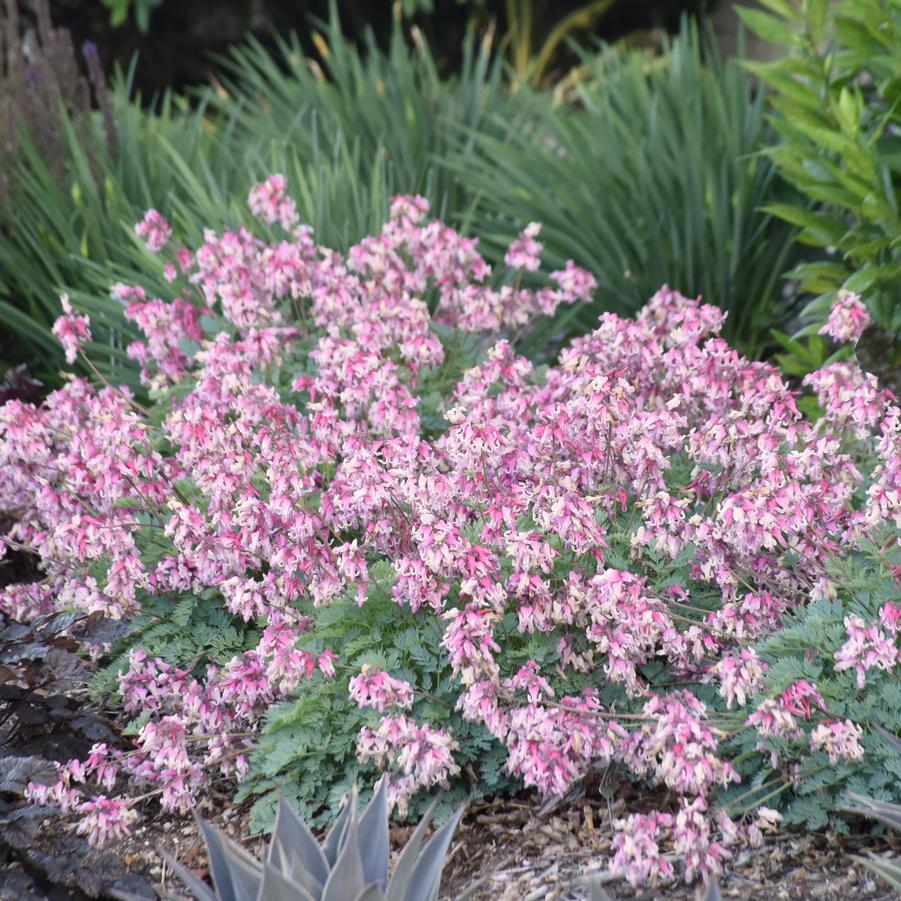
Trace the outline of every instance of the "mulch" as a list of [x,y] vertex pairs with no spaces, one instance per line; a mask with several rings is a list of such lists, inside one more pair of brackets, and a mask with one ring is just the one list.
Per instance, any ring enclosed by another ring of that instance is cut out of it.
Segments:
[[[534,804],[500,801],[481,810],[472,810],[459,829],[445,873],[444,891],[450,898],[478,883],[471,897],[477,901],[538,901],[572,901],[587,897],[586,880],[594,876],[612,898],[667,899],[696,899],[696,889],[681,884],[634,890],[621,879],[610,878],[606,872],[612,854],[609,814],[594,805],[577,803],[548,817],[537,816]],[[899,895],[855,860],[854,856],[901,854],[901,841],[891,836],[786,833],[769,837],[760,849],[739,848],[719,887],[722,898],[799,901],[803,899],[890,899]]]
[[[502,799],[471,807],[460,826],[450,850],[442,884],[442,898],[452,899],[465,892],[475,901],[580,901],[589,897],[585,880],[596,877],[612,899],[697,899],[696,888],[679,884],[633,890],[624,881],[607,876],[611,836],[607,813],[577,802],[548,816],[541,816],[533,799]],[[855,856],[901,854],[901,841],[888,836],[785,833],[769,837],[761,849],[739,849],[719,887],[721,898],[790,901],[805,899],[886,901],[900,896],[856,860]],[[80,860],[63,885],[55,885],[38,870],[17,858],[0,865],[0,900],[5,901],[53,901],[94,897],[121,898],[128,889],[143,897],[187,898],[158,851],[163,849],[200,876],[208,876],[205,849],[190,818],[156,814],[137,827],[130,839],[117,845],[112,851],[91,852]],[[247,808],[233,806],[223,797],[208,805],[220,811],[212,820],[236,839],[246,834]],[[68,853],[66,826],[56,818],[45,820],[38,851]],[[91,869],[107,874],[105,883],[96,894],[75,880],[90,881]],[[399,849],[412,831],[411,827],[392,828],[392,843]],[[258,857],[264,841],[257,839],[244,843]],[[130,873],[134,881],[129,885],[122,874]],[[118,884],[108,877],[118,869]]]

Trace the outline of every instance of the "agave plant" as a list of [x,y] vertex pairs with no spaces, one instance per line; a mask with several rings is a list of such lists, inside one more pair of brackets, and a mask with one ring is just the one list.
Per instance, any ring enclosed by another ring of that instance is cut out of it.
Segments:
[[389,881],[389,842],[387,790],[383,779],[366,809],[359,813],[355,791],[320,846],[310,830],[285,801],[280,799],[272,840],[261,863],[218,829],[197,817],[208,851],[215,892],[167,855],[169,863],[199,901],[436,901],[447,851],[463,811],[462,806],[423,846],[423,840],[435,803],[427,811],[401,853]]

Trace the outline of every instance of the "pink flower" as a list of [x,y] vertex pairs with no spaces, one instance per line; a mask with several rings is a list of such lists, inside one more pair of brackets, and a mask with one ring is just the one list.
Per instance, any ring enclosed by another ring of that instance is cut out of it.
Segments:
[[724,656],[721,661],[711,668],[710,675],[715,677],[720,683],[719,693],[727,702],[727,708],[731,709],[734,703],[744,707],[749,698],[757,694],[763,686],[764,675],[767,667],[752,648],[743,648],[737,656]]
[[591,761],[611,761],[627,733],[618,723],[598,715],[601,706],[590,693],[580,697],[561,698],[561,707],[546,707],[535,702],[512,708],[505,722],[506,732],[504,737],[508,750],[507,770],[520,776],[527,786],[535,786],[545,796],[560,797],[585,770]]
[[875,375],[863,372],[854,361],[836,361],[804,377],[803,383],[812,387],[816,393],[818,402],[825,412],[825,420],[838,430],[850,429],[859,440],[866,440],[889,410],[890,393],[880,389]]
[[390,216],[391,221],[399,223],[404,229],[411,229],[421,224],[429,212],[429,203],[427,199],[418,195],[398,195],[391,198]]
[[561,301],[568,304],[578,301],[589,302],[597,288],[597,282],[593,275],[583,268],[576,266],[572,260],[567,260],[564,269],[552,272],[549,277],[558,284],[558,295]]
[[887,602],[879,609],[879,619],[884,629],[891,635],[897,636],[901,628],[901,603],[895,602]]
[[[790,740],[798,739],[802,735],[802,731],[795,717],[801,717],[805,720],[810,720],[814,708],[825,711],[825,702],[815,687],[806,680],[798,680],[793,683],[777,698],[766,698],[758,705],[757,710],[748,717],[747,724],[756,728],[759,734],[764,737],[781,737]],[[775,761],[775,751],[770,754]]]
[[780,701],[772,698],[765,698],[748,718],[747,722],[749,726],[754,726],[762,737],[783,737],[789,739],[794,739],[800,737],[801,731],[795,719]]
[[863,755],[863,749],[859,742],[863,733],[861,728],[849,720],[839,722],[823,722],[812,731],[810,738],[810,747],[812,751],[823,750],[828,756],[830,763],[834,765],[841,759],[846,762],[862,759]]
[[248,205],[252,213],[270,225],[278,222],[286,231],[296,225],[298,218],[295,202],[287,193],[287,180],[282,174],[275,174],[251,188],[248,197]]
[[400,818],[406,817],[410,798],[421,788],[439,785],[447,789],[449,777],[460,773],[460,767],[454,762],[453,753],[459,747],[449,732],[426,724],[420,727],[411,719],[402,715],[391,715],[383,717],[376,731],[366,726],[362,729],[358,740],[357,755],[361,763],[371,760],[379,767],[389,771],[389,802],[397,807]]
[[110,799],[103,795],[98,795],[93,800],[85,802],[79,806],[78,811],[82,818],[77,827],[77,832],[88,837],[90,844],[95,847],[103,845],[110,841],[127,837],[131,832],[130,826],[137,817],[137,813],[130,808],[127,801],[119,799]]
[[92,746],[88,756],[84,763],[85,775],[93,776],[97,783],[110,791],[114,787],[119,770],[119,765],[117,761],[121,756],[121,752],[109,749],[105,743],[99,743]]
[[869,324],[871,319],[867,309],[857,294],[842,289],[838,292],[826,324],[820,328],[819,334],[827,335],[840,343],[852,342],[856,344]]
[[733,855],[720,843],[710,840],[710,823],[707,816],[707,803],[699,797],[690,803],[683,799],[673,827],[673,844],[676,851],[685,857],[685,882],[690,883],[698,877],[705,884],[710,884],[722,873],[724,861]]
[[855,669],[858,689],[863,689],[866,683],[866,673],[873,668],[891,671],[898,662],[898,650],[893,640],[888,639],[876,623],[867,624],[862,618],[856,615],[846,616],[844,622],[849,638],[835,655],[835,671]]
[[54,764],[59,775],[58,781],[49,785],[41,783],[28,782],[24,794],[27,801],[43,806],[51,806],[58,807],[61,813],[66,814],[76,809],[81,799],[81,791],[72,785],[73,777],[68,767],[60,764]]
[[814,707],[820,710],[825,710],[825,702],[820,694],[813,685],[806,680],[796,680],[782,694],[780,700],[785,710],[792,715],[800,716],[809,721]]
[[705,796],[716,784],[725,787],[731,782],[739,782],[740,778],[730,763],[722,760],[716,754],[718,745],[712,730],[704,723],[706,707],[688,691],[675,691],[663,697],[653,696],[644,706],[642,712],[647,719],[642,728],[641,741],[636,745],[634,768],[640,772],[643,768],[653,769],[656,780],[681,794]]
[[90,322],[87,316],[77,315],[72,308],[68,294],[60,294],[60,300],[63,310],[63,315],[56,320],[52,328],[52,332],[60,341],[64,348],[66,361],[70,364],[74,362],[83,344],[91,339]]
[[334,678],[336,673],[334,661],[338,659],[339,655],[329,649],[325,649],[319,656],[316,664],[321,673],[327,678]]
[[143,218],[135,227],[135,232],[138,237],[144,239],[147,247],[152,253],[157,253],[165,247],[171,237],[171,226],[163,216],[154,209],[150,209],[145,214]]
[[449,621],[442,643],[449,655],[452,668],[463,684],[468,686],[482,678],[495,679],[498,673],[498,668],[493,655],[501,650],[493,636],[493,625],[498,617],[491,609],[478,609],[475,605],[469,604],[462,610],[452,609],[444,615]]
[[518,237],[510,246],[505,256],[505,264],[509,267],[515,269],[522,269],[533,272],[539,268],[540,262],[540,254],[544,246],[536,240],[542,226],[538,223],[532,222],[520,233]]
[[403,709],[411,709],[413,701],[413,691],[409,683],[392,677],[388,674],[365,663],[359,675],[349,681],[349,692],[352,699],[360,707],[369,706],[381,713],[390,707],[399,707]]
[[612,845],[614,855],[610,865],[611,874],[625,877],[633,887],[648,884],[655,888],[658,883],[671,880],[674,876],[672,864],[662,856],[659,844],[664,833],[673,826],[672,815],[655,811],[648,814],[632,814],[625,820],[617,820],[614,824],[616,830]]

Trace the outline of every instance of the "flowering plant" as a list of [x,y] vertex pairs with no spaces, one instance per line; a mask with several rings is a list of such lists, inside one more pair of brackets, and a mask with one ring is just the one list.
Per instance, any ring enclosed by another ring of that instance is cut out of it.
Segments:
[[[744,359],[718,337],[723,312],[663,287],[633,321],[605,313],[594,332],[571,343],[554,366],[538,369],[515,351],[518,339],[559,305],[590,299],[592,275],[570,264],[542,279],[537,225],[530,225],[510,249],[505,273],[492,273],[471,239],[428,217],[422,198],[398,197],[383,230],[342,254],[317,245],[298,219],[284,180],[275,175],[249,195],[255,214],[288,236],[266,243],[245,230],[207,233],[199,249],[171,248],[169,225],[151,214],[140,227],[179,295],[168,302],[122,284],[113,290],[147,338],[130,348],[157,403],[144,411],[124,389],[74,379],[39,407],[13,400],[0,410],[0,508],[17,519],[5,542],[37,552],[46,578],[4,590],[2,609],[24,620],[58,606],[127,619],[132,629],[110,670],[137,739],[132,753],[96,747],[89,761],[61,765],[58,786],[35,786],[34,793],[86,816],[97,839],[127,832],[132,808],[108,797],[122,772],[145,783],[166,808],[185,810],[213,772],[243,781],[245,793],[284,787],[305,813],[324,814],[359,772],[385,771],[390,798],[402,814],[430,788],[492,791],[508,778],[557,797],[593,763],[616,765],[677,799],[669,808],[618,820],[614,866],[634,882],[669,878],[675,871],[659,847],[666,840],[685,859],[685,879],[714,877],[738,840],[755,842],[779,817],[762,804],[792,801],[827,772],[833,796],[901,770],[901,753],[878,732],[901,728],[897,683],[901,504],[901,409],[852,362],[835,362],[807,379],[824,412],[817,422],[806,421],[776,368]],[[60,332],[74,353],[86,326],[68,310]],[[894,794],[897,780],[883,777],[876,790]]]

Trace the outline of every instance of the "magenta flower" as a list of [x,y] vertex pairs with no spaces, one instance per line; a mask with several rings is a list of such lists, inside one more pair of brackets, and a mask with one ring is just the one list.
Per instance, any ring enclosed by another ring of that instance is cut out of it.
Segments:
[[120,799],[111,799],[99,794],[93,800],[84,802],[78,809],[81,819],[77,827],[77,832],[87,836],[91,845],[99,846],[114,840],[125,838],[131,834],[131,825],[137,818],[137,813],[130,808],[127,801]]
[[413,691],[409,683],[392,677],[383,671],[364,664],[359,675],[351,679],[349,685],[350,698],[360,707],[371,707],[381,713],[391,707],[399,707],[403,709],[411,709],[413,701]]
[[52,328],[52,332],[60,341],[64,348],[66,361],[70,364],[74,363],[77,355],[85,342],[91,340],[90,322],[88,317],[76,314],[72,308],[68,294],[60,294],[60,300],[64,314],[56,320]]
[[833,338],[837,343],[849,343],[857,344],[862,334],[869,325],[871,318],[859,295],[842,289],[838,293],[830,312],[827,322],[819,329],[819,334],[827,335]]
[[144,240],[147,247],[152,253],[158,253],[166,246],[171,236],[171,227],[167,220],[156,210],[150,209],[145,214],[142,220],[135,225],[135,232],[138,237]]

